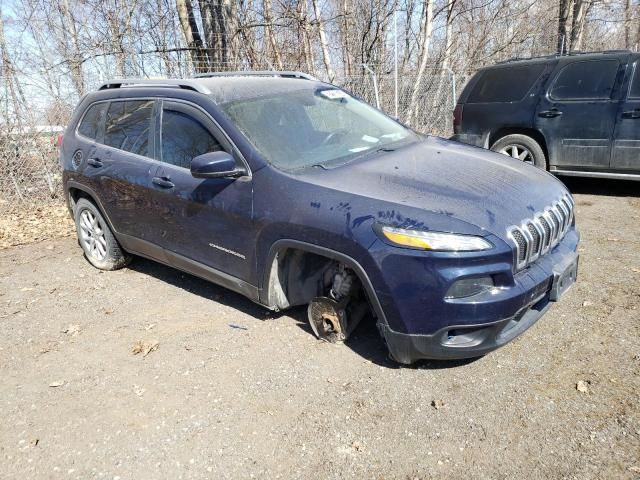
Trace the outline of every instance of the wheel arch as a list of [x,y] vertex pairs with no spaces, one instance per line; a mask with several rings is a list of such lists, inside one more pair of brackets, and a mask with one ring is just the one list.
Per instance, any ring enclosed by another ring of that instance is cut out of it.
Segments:
[[355,273],[363,288],[370,305],[380,323],[387,325],[386,318],[370,278],[360,263],[350,256],[338,251],[301,241],[290,239],[282,239],[275,242],[270,248],[262,279],[260,294],[261,304],[274,306],[275,290],[278,286],[279,280],[276,275],[278,268],[288,255],[299,253],[323,258],[342,263]]
[[550,163],[549,151],[548,149],[546,140],[543,134],[538,130],[532,128],[518,127],[503,127],[490,133],[488,137],[487,148],[490,149],[497,141],[506,136],[516,134],[528,136],[537,142],[542,149],[547,160],[547,170]]
[[106,210],[93,190],[85,185],[75,182],[68,182],[67,187],[68,203],[71,214],[75,219],[75,208],[76,204],[80,199],[84,198],[92,202],[100,212],[107,222],[109,227],[114,234],[118,233],[114,228],[110,218]]

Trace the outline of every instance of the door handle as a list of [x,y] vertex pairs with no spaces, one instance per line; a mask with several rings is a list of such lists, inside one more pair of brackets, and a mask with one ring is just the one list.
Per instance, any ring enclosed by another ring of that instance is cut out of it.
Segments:
[[538,116],[542,118],[552,118],[560,116],[564,113],[555,108],[552,108],[554,109],[542,111],[538,113]]
[[104,166],[101,160],[97,158],[88,158],[87,160],[87,164],[97,168]]
[[640,109],[634,109],[636,110],[627,111],[622,113],[622,118],[629,119],[640,119]]
[[153,183],[163,188],[172,188],[176,185],[175,184],[171,182],[169,177],[165,176],[161,177],[153,177],[152,180]]

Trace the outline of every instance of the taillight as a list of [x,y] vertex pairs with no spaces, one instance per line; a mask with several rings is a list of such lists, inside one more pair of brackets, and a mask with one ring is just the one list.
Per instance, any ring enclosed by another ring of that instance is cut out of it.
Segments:
[[56,145],[59,149],[61,147],[63,139],[63,134],[59,134],[57,137],[56,141]]
[[454,133],[460,133],[461,125],[462,122],[463,106],[462,104],[457,104],[453,112],[453,121]]

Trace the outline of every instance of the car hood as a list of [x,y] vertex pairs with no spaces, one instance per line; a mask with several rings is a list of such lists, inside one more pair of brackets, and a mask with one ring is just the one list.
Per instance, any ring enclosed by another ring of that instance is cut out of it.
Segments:
[[[373,157],[363,158],[330,170],[314,171],[306,180],[334,190],[339,190],[380,202],[388,209],[389,204],[397,205],[397,214],[415,215],[415,209],[443,215],[474,225],[487,232],[504,238],[508,227],[520,223],[561,198],[567,191],[561,182],[547,172],[507,156],[433,137],[429,137],[421,142]],[[381,215],[395,223],[388,215]],[[403,213],[403,206],[410,211]],[[373,203],[372,212],[377,207]]]

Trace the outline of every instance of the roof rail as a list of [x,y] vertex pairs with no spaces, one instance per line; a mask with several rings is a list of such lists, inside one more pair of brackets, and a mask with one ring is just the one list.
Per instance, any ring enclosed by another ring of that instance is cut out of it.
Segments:
[[295,71],[271,71],[268,70],[264,71],[234,71],[212,72],[208,72],[195,75],[194,78],[228,77],[237,76],[258,76],[267,77],[271,76],[273,77],[296,78],[316,81],[318,79],[306,73]]
[[581,50],[569,51],[566,55],[576,55],[599,54],[615,54],[634,53],[628,49],[609,49],[611,50],[593,51],[579,51]]
[[211,93],[210,90],[199,82],[187,79],[135,79],[117,79],[108,81],[102,84],[98,90],[104,90],[120,88],[152,87],[167,88],[177,88],[194,91],[205,94]]
[[516,57],[501,61],[495,63],[498,64],[503,64],[512,62],[532,60],[538,60],[560,58],[566,56],[588,55],[603,54],[615,54],[634,53],[630,50],[626,49],[617,49],[619,50],[611,49],[613,50],[593,51],[570,51],[564,54],[554,54],[538,56],[528,57]]

